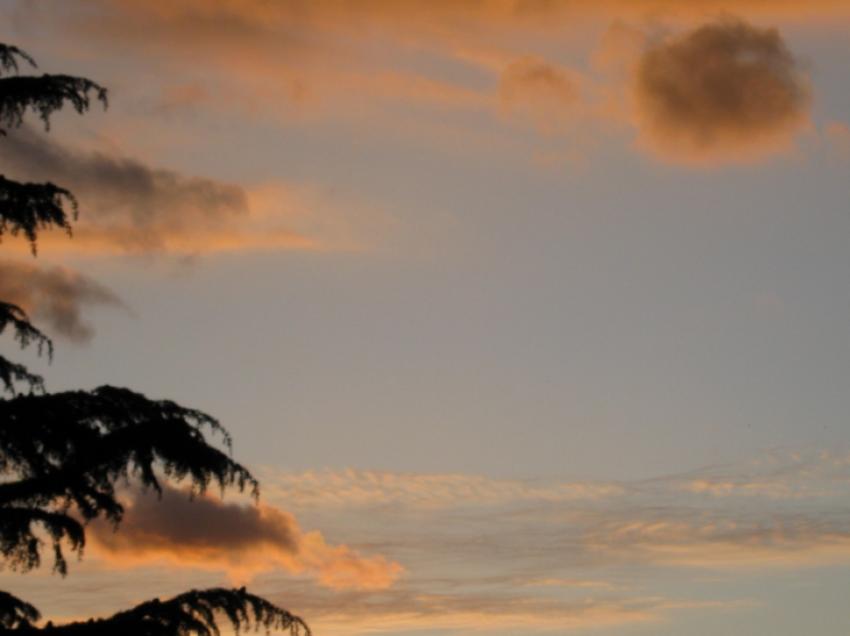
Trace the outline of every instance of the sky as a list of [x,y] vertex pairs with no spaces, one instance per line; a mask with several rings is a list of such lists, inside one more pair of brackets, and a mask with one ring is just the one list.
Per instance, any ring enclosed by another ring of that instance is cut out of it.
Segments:
[[261,502],[215,493],[191,502],[177,483],[160,500],[128,489],[126,518],[119,531],[94,523],[84,556],[67,574],[1,572],[0,584],[57,620],[109,614],[137,602],[197,587],[243,584],[305,618],[316,634],[426,636],[472,635],[835,636],[847,634],[850,566],[850,249],[850,92],[846,80],[850,5],[840,0],[218,0],[0,0],[0,40],[31,53],[42,72],[89,76],[109,89],[109,108],[55,115],[47,131],[34,115],[0,141],[0,173],[19,180],[53,181],[75,192],[81,209],[72,234],[44,233],[34,258],[26,242],[5,236],[0,249],[0,298],[21,304],[56,342],[50,363],[4,337],[0,347],[45,375],[49,391],[113,384],[200,409],[219,418],[234,437],[234,455],[261,477]]

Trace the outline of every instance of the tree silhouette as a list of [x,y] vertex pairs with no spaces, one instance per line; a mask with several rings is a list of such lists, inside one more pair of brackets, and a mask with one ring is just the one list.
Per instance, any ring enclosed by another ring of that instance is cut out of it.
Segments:
[[[161,493],[160,479],[187,481],[193,494],[202,493],[212,484],[258,495],[258,483],[249,470],[230,457],[231,438],[218,421],[205,413],[167,401],[152,400],[127,389],[105,386],[93,390],[46,393],[42,377],[0,355],[0,436],[0,551],[6,566],[24,572],[40,566],[43,549],[52,551],[54,571],[67,574],[66,549],[81,555],[85,544],[85,523],[101,517],[119,526],[124,511],[116,492],[116,484],[133,482]],[[219,618],[226,618],[234,629],[251,626],[309,634],[309,629],[299,617],[245,590],[216,589],[191,591],[166,601],[155,599],[105,619],[39,627],[39,610],[9,593],[0,591],[0,633],[93,636],[120,633],[148,636],[219,636]],[[107,105],[107,90],[87,78],[63,75],[19,76],[21,63],[36,67],[33,59],[17,47],[0,44],[0,135],[21,125],[27,112],[34,111],[48,130],[51,114],[69,104],[79,113],[87,112],[93,99]],[[55,227],[71,233],[71,221],[77,217],[77,201],[69,191],[51,183],[19,183],[0,175],[0,235],[24,235],[35,255],[39,231]],[[32,324],[22,308],[0,300],[0,335],[8,330],[21,347],[35,346],[39,354],[53,357],[52,341]]]

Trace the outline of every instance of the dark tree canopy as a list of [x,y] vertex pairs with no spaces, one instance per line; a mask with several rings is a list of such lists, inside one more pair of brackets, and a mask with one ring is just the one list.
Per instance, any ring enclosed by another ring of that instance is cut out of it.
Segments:
[[223,489],[232,485],[243,491],[248,486],[256,495],[258,484],[249,471],[206,440],[205,429],[221,435],[228,448],[231,440],[216,420],[201,412],[166,401],[154,401],[126,389],[103,387],[90,391],[21,395],[0,403],[0,474],[15,476],[16,480],[0,483],[0,549],[11,566],[26,570],[39,566],[42,545],[37,530],[46,531],[52,541],[55,569],[64,574],[68,567],[61,548],[65,539],[73,550],[81,551],[85,542],[82,523],[100,516],[118,524],[124,510],[116,497],[115,484],[133,481],[160,491],[158,472],[168,478],[188,480],[195,490],[204,491],[212,481]]
[[[43,379],[20,364],[0,357],[0,564],[24,572],[40,566],[43,549],[52,551],[54,571],[67,574],[66,548],[81,555],[85,544],[85,523],[101,517],[119,526],[124,511],[115,487],[133,483],[161,493],[161,479],[186,482],[194,494],[203,492],[212,484],[258,495],[258,483],[249,470],[230,457],[231,437],[218,421],[203,412],[163,400],[153,400],[127,389],[105,386],[89,391],[45,392]],[[235,630],[252,627],[310,634],[302,619],[245,590],[194,590],[165,601],[155,599],[108,618],[39,627],[40,612],[28,602],[0,590],[0,635],[61,634],[88,636],[127,634],[135,636],[220,636],[217,618],[224,616]],[[106,105],[106,89],[86,78],[63,75],[18,76],[21,62],[35,67],[35,60],[16,47],[0,44],[0,135],[21,125],[27,112],[33,111],[48,129],[50,116],[68,103],[80,114],[88,110],[92,97]],[[35,253],[38,233],[55,226],[70,232],[70,224],[77,214],[77,201],[69,191],[51,183],[20,183],[0,175],[0,234],[24,234]],[[0,300],[0,334],[9,333],[22,348],[35,344],[37,354],[52,357],[53,345],[19,306]]]
[[137,636],[220,636],[220,628],[217,621],[217,615],[223,614],[235,631],[248,628],[282,631],[309,636],[310,630],[302,619],[274,605],[262,598],[249,593],[243,588],[236,590],[215,588],[206,590],[194,590],[165,601],[155,599],[104,619],[75,622],[60,626],[47,625],[43,628],[33,627],[31,610],[36,610],[15,598],[20,604],[18,613],[12,616],[8,625],[0,622],[0,635],[6,632],[23,636],[49,634],[60,636],[114,636],[118,634]]
[[4,591],[0,591],[0,629],[10,630],[15,628],[28,627],[40,619],[40,612],[32,605]]

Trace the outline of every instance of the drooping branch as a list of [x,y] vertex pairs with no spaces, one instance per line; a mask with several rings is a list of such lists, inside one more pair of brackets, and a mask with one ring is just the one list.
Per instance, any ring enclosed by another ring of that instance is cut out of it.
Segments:
[[40,564],[40,547],[42,540],[37,533],[37,529],[47,534],[52,543],[54,555],[54,570],[63,575],[67,573],[67,563],[61,548],[63,541],[67,541],[73,551],[80,552],[85,544],[84,528],[78,520],[61,511],[53,512],[40,509],[9,506],[2,506],[0,510],[0,551],[3,555],[6,563],[10,568],[25,571],[33,569]]
[[23,60],[34,68],[38,68],[35,60],[28,54],[17,47],[12,45],[0,44],[0,69],[7,73],[17,73],[19,69],[19,60]]
[[47,349],[48,357],[52,357],[53,349],[52,341],[42,332],[32,325],[26,312],[20,307],[11,303],[0,301],[0,335],[9,327],[13,330],[15,339],[20,343],[21,347],[27,347],[32,343],[36,343],[40,355]]
[[[48,357],[52,357],[52,342],[48,337],[30,323],[28,316],[21,308],[16,305],[0,301],[0,335],[9,327],[14,333],[14,337],[23,348],[35,342],[40,356],[46,348]],[[15,385],[19,383],[28,385],[30,392],[43,391],[44,386],[42,377],[32,373],[23,365],[13,362],[0,355],[0,383],[2,390],[15,395]]]
[[42,377],[29,371],[24,365],[12,362],[4,357],[0,355],[0,387],[6,392],[13,395],[16,395],[16,384],[22,384],[27,385],[31,393],[37,392],[40,393],[44,391],[44,381]]
[[0,175],[0,237],[7,233],[14,235],[23,234],[28,240],[35,254],[37,231],[55,226],[63,229],[70,234],[71,228],[70,223],[71,219],[76,219],[78,212],[78,202],[70,191],[51,183],[24,183],[13,181]]
[[19,628],[31,627],[33,623],[40,619],[40,612],[32,605],[22,600],[7,592],[0,591],[0,628],[7,630],[13,630]]
[[118,613],[109,618],[38,628],[24,623],[14,630],[0,629],[0,633],[18,634],[22,636],[45,634],[60,636],[113,636],[120,634],[139,636],[220,636],[221,632],[217,619],[221,616],[227,619],[234,631],[263,628],[268,632],[283,631],[296,635],[310,636],[311,632],[302,619],[260,597],[250,594],[243,588],[236,590],[216,588],[205,590],[194,590],[165,601],[157,599],[143,603],[132,609]]
[[[102,387],[90,392],[79,391],[42,395],[21,395],[0,403],[0,474],[10,478],[0,484],[0,519],[10,509],[29,508],[67,517],[66,534],[51,533],[58,571],[63,569],[62,540],[70,537],[72,550],[80,551],[83,543],[73,541],[69,528],[74,519],[66,513],[72,508],[84,520],[103,517],[117,524],[122,518],[123,508],[117,498],[114,484],[135,479],[144,487],[161,491],[157,472],[176,480],[187,480],[195,492],[202,492],[212,483],[258,494],[258,483],[249,470],[229,457],[230,437],[217,421],[202,412],[182,407],[170,401],[155,401],[126,389]],[[45,526],[43,520],[32,516],[32,534],[17,532],[0,538],[3,554],[8,557],[13,549],[25,550],[30,557],[17,559],[18,566],[25,570],[40,565],[41,543],[28,541],[38,525]],[[208,431],[220,437],[226,450],[210,445],[206,435]],[[0,536],[6,527],[0,522]]]
[[81,114],[89,110],[92,100],[90,93],[94,93],[94,99],[101,102],[105,108],[108,104],[106,88],[87,78],[74,76],[45,74],[40,76],[20,76],[16,75],[0,78],[0,124],[6,128],[15,128],[23,124],[23,117],[27,110],[34,110],[48,130],[50,117],[55,111],[59,110],[67,103],[71,105],[77,113]]

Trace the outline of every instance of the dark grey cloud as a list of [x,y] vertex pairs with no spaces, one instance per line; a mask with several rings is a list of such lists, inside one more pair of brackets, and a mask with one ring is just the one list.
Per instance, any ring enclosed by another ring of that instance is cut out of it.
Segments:
[[638,63],[635,86],[640,131],[648,144],[663,154],[687,160],[704,160],[746,158],[761,156],[788,144],[808,118],[810,95],[807,75],[776,29],[756,27],[738,19],[726,18],[660,41],[646,49]]
[[133,158],[109,156],[100,152],[81,152],[64,147],[48,136],[26,126],[9,133],[0,143],[0,166],[10,178],[40,182],[48,180],[68,188],[79,199],[82,213],[78,233],[83,240],[96,237],[95,243],[102,244],[111,242],[127,250],[140,251],[164,249],[175,237],[225,231],[248,214],[247,194],[240,186],[200,177],[188,177],[171,170],[151,167]]
[[158,550],[166,549],[183,550],[232,549],[238,551],[248,548],[261,548],[264,544],[294,554],[297,550],[298,529],[292,516],[272,508],[223,502],[206,496],[190,498],[187,493],[165,486],[161,499],[154,494],[135,494],[127,508],[127,513],[118,533],[114,533],[108,525],[95,525],[94,530],[99,542],[119,550],[123,546],[131,546],[136,550],[144,551],[150,548]]
[[340,589],[383,589],[391,586],[402,571],[401,566],[380,556],[363,556],[343,544],[328,544],[319,531],[303,532],[291,514],[273,506],[229,503],[205,495],[192,498],[185,492],[166,486],[160,498],[151,493],[129,492],[125,517],[117,531],[104,521],[92,524],[90,533],[97,552],[115,565],[131,567],[149,564],[153,561],[165,561],[173,566],[227,571],[233,578],[245,581],[260,572],[279,569],[293,573],[308,573],[324,586]]

